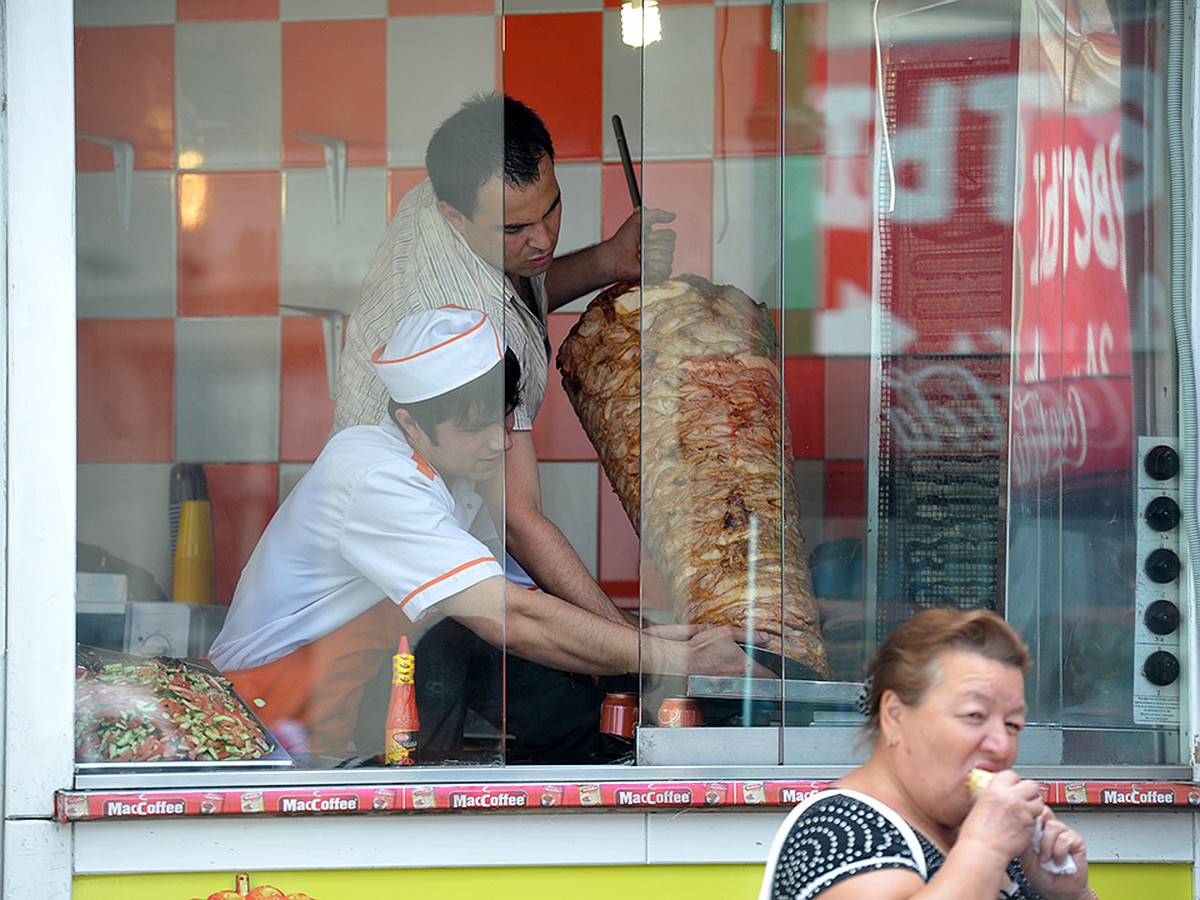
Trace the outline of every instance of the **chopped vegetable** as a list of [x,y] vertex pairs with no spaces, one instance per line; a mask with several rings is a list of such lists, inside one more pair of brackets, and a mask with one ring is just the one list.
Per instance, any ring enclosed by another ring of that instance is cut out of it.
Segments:
[[183,660],[160,658],[134,662],[115,662],[76,666],[76,760],[91,762],[147,762],[177,760],[258,760],[275,749],[267,734],[242,703],[226,679]]

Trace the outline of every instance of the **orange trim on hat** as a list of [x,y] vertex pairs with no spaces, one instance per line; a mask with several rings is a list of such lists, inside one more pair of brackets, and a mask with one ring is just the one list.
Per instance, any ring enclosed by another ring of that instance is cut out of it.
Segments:
[[[482,317],[479,322],[467,330],[435,345],[408,356],[391,359],[384,359],[380,356],[387,346],[387,342],[372,353],[371,359],[374,364],[389,364],[403,362],[417,358],[451,344],[455,341],[467,337],[485,325],[491,325],[489,317],[481,312]],[[499,357],[503,358],[504,354],[500,344],[498,334],[493,326],[493,333],[496,338],[496,344]],[[472,311],[466,308],[450,304],[438,308],[440,309],[451,308]]]
[[484,563],[495,562],[494,557],[483,557],[462,564],[418,587],[409,593],[404,599],[400,601],[399,606],[402,607],[414,597],[423,591],[473,566]]

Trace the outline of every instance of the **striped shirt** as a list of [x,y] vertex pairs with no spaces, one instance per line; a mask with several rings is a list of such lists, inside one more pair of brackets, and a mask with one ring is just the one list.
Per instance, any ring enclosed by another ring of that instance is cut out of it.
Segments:
[[338,375],[334,432],[359,424],[376,424],[386,417],[388,392],[370,361],[371,353],[388,341],[402,315],[450,304],[481,310],[493,319],[506,343],[519,358],[522,372],[522,400],[514,415],[516,429],[529,430],[545,396],[550,347],[546,327],[547,303],[543,274],[531,280],[536,302],[536,311],[522,300],[505,274],[476,255],[459,232],[452,227],[439,210],[431,183],[426,180],[406,194],[387,228],[362,285],[357,305],[350,317]]

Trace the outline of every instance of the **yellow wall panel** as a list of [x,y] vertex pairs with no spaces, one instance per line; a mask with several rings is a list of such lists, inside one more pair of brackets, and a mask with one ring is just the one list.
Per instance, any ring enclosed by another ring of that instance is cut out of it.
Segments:
[[[757,895],[763,867],[756,865],[692,865],[688,866],[538,867],[282,872],[254,874],[250,886],[272,885],[287,893],[306,893],[314,900],[377,900],[384,897],[417,896],[445,898],[486,896],[494,900],[534,900],[569,897],[575,900],[714,900],[753,900]],[[215,891],[234,888],[234,873],[187,873],[179,874],[80,876],[74,882],[73,900],[204,900]],[[1102,900],[1191,900],[1191,866],[1184,864],[1097,864],[1092,867],[1092,883]]]

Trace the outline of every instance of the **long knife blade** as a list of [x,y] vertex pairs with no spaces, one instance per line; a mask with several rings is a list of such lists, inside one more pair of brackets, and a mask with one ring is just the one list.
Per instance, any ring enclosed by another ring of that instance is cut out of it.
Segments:
[[642,205],[641,196],[629,150],[620,116],[615,114],[611,117],[617,143],[620,154],[632,203],[635,210],[640,209]]

